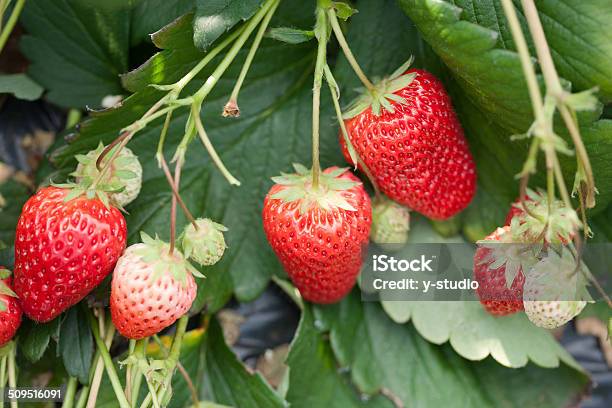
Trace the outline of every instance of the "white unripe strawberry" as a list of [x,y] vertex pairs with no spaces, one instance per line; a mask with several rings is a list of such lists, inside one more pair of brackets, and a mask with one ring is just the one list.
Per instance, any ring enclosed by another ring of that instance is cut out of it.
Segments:
[[586,280],[585,276],[586,266],[582,263],[577,271],[575,258],[567,248],[563,248],[560,255],[550,249],[547,256],[534,265],[527,275],[523,291],[523,301],[525,312],[531,322],[540,327],[548,329],[552,329],[562,326],[579,314],[586,305],[586,300],[590,299],[586,287]]

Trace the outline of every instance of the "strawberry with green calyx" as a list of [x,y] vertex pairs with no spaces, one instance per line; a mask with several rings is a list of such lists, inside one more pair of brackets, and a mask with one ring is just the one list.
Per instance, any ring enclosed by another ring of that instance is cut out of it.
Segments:
[[301,165],[294,165],[296,173],[273,178],[276,184],[272,186],[264,201],[263,216],[264,230],[269,243],[289,276],[305,299],[317,303],[333,303],[338,301],[348,293],[354,285],[361,267],[363,251],[368,241],[372,216],[370,199],[360,181],[347,170],[334,167],[329,168],[320,173],[318,186],[314,187],[312,181],[312,172]]
[[206,266],[214,265],[221,259],[226,248],[227,248],[224,237],[223,232],[227,231],[226,227],[209,219],[198,219],[187,225],[183,234],[182,243],[183,249],[186,257],[192,259],[201,265]]
[[118,331],[124,336],[130,339],[141,339],[157,333],[172,324],[189,310],[196,296],[197,288],[194,277],[204,277],[188,261],[184,255],[176,249],[170,250],[170,245],[156,238],[154,239],[143,233],[142,242],[128,247],[117,263],[113,275],[110,300],[112,320]]
[[372,223],[370,239],[377,244],[403,244],[407,242],[408,238],[408,234],[410,227],[410,213],[409,209],[383,196],[372,201]]
[[[136,155],[128,148],[124,147],[113,161],[109,169],[107,169],[99,184],[107,186],[109,191],[111,191],[110,198],[115,205],[120,208],[125,206],[135,200],[141,190],[142,182],[142,167]],[[100,175],[96,162],[104,150],[104,146],[100,144],[97,149],[91,151],[84,155],[77,155],[76,158],[79,163],[75,172],[71,174],[76,180],[77,184],[91,185]],[[116,146],[109,152],[107,157],[112,157],[115,153]],[[104,160],[102,164],[104,167]]]
[[582,261],[577,269],[576,259],[567,247],[562,247],[560,254],[553,250],[549,250],[547,255],[532,267],[526,277],[523,295],[523,301],[525,312],[531,322],[540,327],[552,329],[562,326],[579,314],[591,298],[588,292],[586,275],[590,273]]
[[549,210],[548,200],[545,193],[538,191],[528,190],[526,199],[523,201],[528,211],[524,211],[522,203],[514,203],[510,214],[514,213],[510,222],[510,227],[514,236],[521,240],[528,242],[535,242],[542,241],[554,244],[566,244],[570,242],[582,225],[574,209],[566,207],[563,201],[555,199],[552,203]]
[[98,198],[106,197],[106,193],[89,190],[92,196],[66,188],[50,186],[42,189],[24,204],[16,229],[15,244],[14,288],[19,297],[24,313],[33,320],[40,322],[48,322],[80,301],[105,279],[114,267],[126,245],[127,233],[126,221],[119,210]]
[[[368,89],[345,112],[343,116],[349,138],[356,152],[373,176],[378,187],[390,198],[432,219],[443,220],[455,215],[470,203],[475,193],[476,181],[475,165],[461,127],[448,96],[441,82],[429,72],[416,69],[406,70],[410,61],[388,78]],[[346,143],[341,136],[340,140],[346,160],[351,160],[345,147]]]
[[7,344],[15,335],[21,323],[22,315],[22,311],[19,305],[17,296],[12,289],[11,272],[0,265],[0,348]]
[[476,291],[478,298],[485,309],[494,316],[503,316],[523,310],[523,287],[525,280],[525,274],[537,261],[536,254],[538,250],[533,244],[517,243],[510,232],[510,227],[498,228],[498,229],[484,239],[478,242],[478,247],[474,256],[474,276],[479,285]]

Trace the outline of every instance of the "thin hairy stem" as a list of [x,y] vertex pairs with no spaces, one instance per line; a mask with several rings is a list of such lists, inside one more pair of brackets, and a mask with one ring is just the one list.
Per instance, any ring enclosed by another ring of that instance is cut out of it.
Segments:
[[366,88],[370,91],[374,90],[375,88],[371,81],[367,77],[359,65],[348,44],[340,26],[334,9],[328,8],[327,12],[332,29],[337,40],[347,60],[355,73]]
[[280,1],[276,0],[262,21],[253,41],[234,87],[232,91],[228,102],[223,112],[223,116],[232,116],[236,117],[240,115],[240,111],[237,102],[239,93],[250,67],[262,40],[269,23],[275,12],[278,6]]
[[[0,54],[5,46],[8,39],[18,20],[20,14],[25,4],[25,0],[17,0],[17,1],[5,25],[0,33]],[[2,16],[0,14],[0,19]]]

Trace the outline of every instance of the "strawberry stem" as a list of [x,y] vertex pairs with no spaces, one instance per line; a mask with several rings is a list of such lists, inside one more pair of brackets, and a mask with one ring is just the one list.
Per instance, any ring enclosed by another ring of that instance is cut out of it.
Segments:
[[332,29],[347,60],[355,73],[366,88],[370,92],[375,90],[375,87],[365,74],[359,65],[348,44],[340,26],[334,8],[328,8],[327,12]]
[[[118,402],[121,408],[131,408],[124,393],[111,356],[106,345],[101,338],[98,323],[95,319],[92,314],[89,314],[91,328],[97,346],[103,361],[105,368]],[[111,322],[109,325],[109,330],[114,334],[115,329]]]
[[77,378],[70,376],[68,381],[66,390],[64,400],[61,407],[64,408],[72,408],[74,405],[75,396],[77,388],[78,382]]
[[[10,388],[17,388],[16,365],[15,359],[16,353],[17,344],[13,343],[13,346],[9,352],[8,357],[8,384]],[[10,408],[17,408],[18,406],[17,401],[10,401]]]
[[267,13],[262,21],[253,41],[232,92],[223,112],[223,116],[231,116],[236,117],[240,115],[240,111],[237,102],[240,90],[243,84],[245,78],[249,70],[255,55],[260,45],[266,30],[281,0],[276,0]]
[[[5,384],[7,380],[6,375],[7,362],[8,356],[4,356],[0,358],[0,388],[4,388]],[[10,343],[2,347],[12,347],[12,343]]]
[[[140,369],[136,368],[133,373],[132,384],[133,384],[130,397],[130,401],[133,408],[135,408],[137,405],[139,393],[141,387],[142,379],[143,375]],[[137,358],[142,359],[146,359],[146,349],[148,342],[148,337],[137,341],[134,350],[134,354]]]
[[339,101],[339,97],[331,71],[327,65],[325,67],[325,77],[329,87],[340,128],[345,142],[347,146],[347,150],[352,150],[355,154],[357,163],[352,163],[355,167],[359,166],[367,176],[374,189],[376,198],[380,198],[381,194],[376,182],[372,174],[357,152],[356,152],[348,135],[344,121],[342,118],[342,113]]
[[[200,405],[197,390],[189,374],[179,360],[177,363],[177,368],[179,372],[185,381],[190,391],[191,396],[193,403],[193,407],[199,407]],[[157,334],[152,336],[159,347],[164,354],[167,359],[169,355],[168,350]]]
[[[20,14],[25,4],[25,0],[17,0],[17,1],[5,25],[0,33],[0,53],[1,53],[10,35],[18,20]],[[4,10],[0,10],[2,12],[0,15],[1,20],[4,16]],[[5,5],[8,6],[8,3]]]
[[326,60],[326,53],[328,36],[325,10],[319,5],[316,12],[315,36],[318,41],[317,54],[315,66],[313,85],[312,112],[312,188],[317,189],[319,185],[320,166],[319,159],[320,118],[320,98],[322,82]]
[[208,152],[214,163],[219,170],[230,184],[239,186],[241,182],[233,176],[225,166],[214,148],[203,126],[200,116],[200,106],[196,101],[192,106],[192,116],[196,129],[201,140]]
[[[97,399],[104,371],[104,366],[102,357],[98,349],[94,358],[94,364],[90,373],[90,383],[88,391],[82,391],[83,394],[87,394],[87,399],[80,400],[76,407],[83,407],[87,401],[87,408],[94,408],[96,404]],[[108,350],[111,346],[115,331],[114,327],[109,319],[108,329],[105,330],[104,308],[95,309],[98,313],[98,321],[100,334],[105,332],[104,343]]]

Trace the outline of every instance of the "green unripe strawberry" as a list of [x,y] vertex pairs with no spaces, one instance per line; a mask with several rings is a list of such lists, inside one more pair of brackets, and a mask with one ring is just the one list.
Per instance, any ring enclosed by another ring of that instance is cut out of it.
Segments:
[[[123,148],[120,152],[118,156],[113,162],[110,169],[106,172],[102,181],[100,184],[105,186],[113,203],[120,208],[125,206],[135,200],[141,190],[142,182],[142,167],[136,155],[128,148]],[[99,174],[99,171],[96,166],[96,161],[104,149],[104,145],[100,144],[97,149],[90,151],[85,155],[79,155],[76,157],[79,163],[76,170],[73,174],[77,183],[92,181],[96,179]],[[105,158],[101,166],[110,158],[114,151],[113,149]]]
[[390,243],[402,244],[407,242],[410,223],[410,214],[408,208],[405,207],[385,197],[373,201],[372,212],[373,217],[370,235],[370,239],[377,244],[392,244]]
[[209,219],[196,219],[197,230],[191,222],[185,229],[182,242],[185,255],[200,264],[206,266],[214,265],[220,260],[227,246],[224,239],[223,232],[227,231],[227,228],[220,224],[216,223]]

